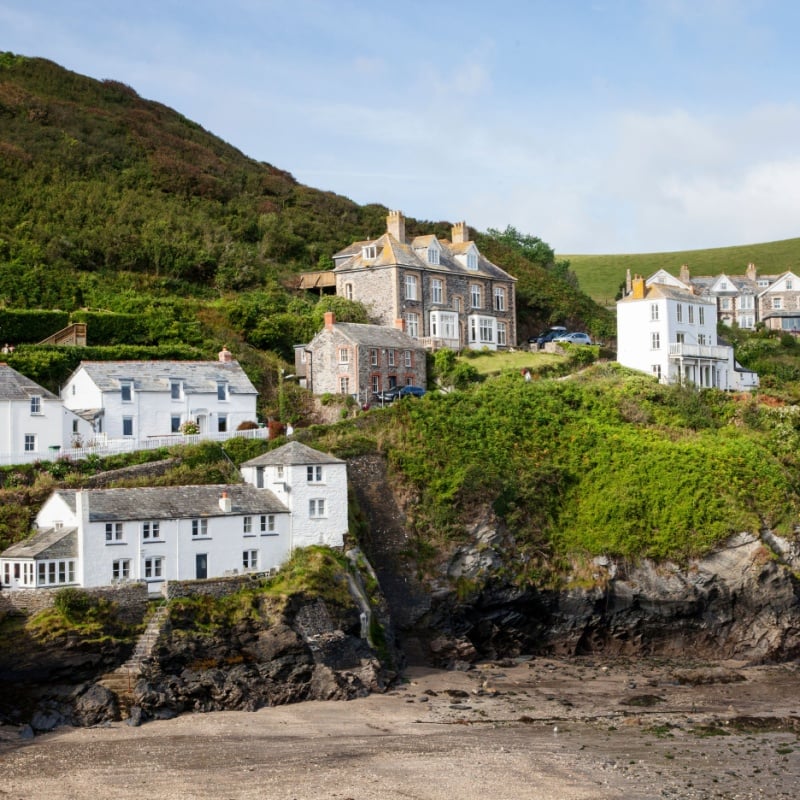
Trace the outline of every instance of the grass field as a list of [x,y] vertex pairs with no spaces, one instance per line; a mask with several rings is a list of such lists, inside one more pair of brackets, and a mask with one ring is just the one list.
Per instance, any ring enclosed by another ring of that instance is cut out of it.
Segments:
[[787,270],[800,270],[800,238],[766,243],[700,250],[656,253],[606,255],[573,255],[557,254],[557,258],[569,260],[571,268],[578,277],[580,288],[603,306],[613,306],[615,296],[625,278],[626,270],[647,276],[662,268],[677,276],[682,264],[688,264],[691,275],[743,274],[748,263],[754,263],[761,274],[779,274]]
[[508,370],[520,371],[527,368],[534,372],[546,365],[566,360],[564,356],[542,352],[533,352],[526,350],[518,350],[513,352],[500,351],[483,353],[465,359],[482,375],[496,375]]

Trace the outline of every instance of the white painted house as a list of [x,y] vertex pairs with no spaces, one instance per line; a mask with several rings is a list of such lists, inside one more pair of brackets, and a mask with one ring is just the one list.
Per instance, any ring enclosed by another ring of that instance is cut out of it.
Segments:
[[255,422],[257,391],[239,364],[231,358],[229,351],[223,349],[217,362],[179,361],[84,361],[76,368],[61,390],[61,398],[64,406],[91,422],[96,440],[117,439],[140,442],[152,437],[179,433],[184,423],[195,422],[201,433],[233,431],[243,422]]
[[341,548],[347,529],[347,482],[345,462],[293,441],[242,466],[246,484],[55,491],[43,505],[36,519],[36,532],[28,539],[13,545],[0,555],[0,582],[4,589],[77,586],[94,587],[130,580],[146,581],[151,594],[159,593],[165,581],[211,578],[244,572],[266,571],[281,565],[295,548],[317,543]]
[[70,447],[73,431],[80,433],[83,421],[72,412],[63,407],[60,399],[54,394],[4,363],[0,363],[0,455],[21,454],[51,459],[61,448]]
[[639,275],[632,279],[630,292],[617,303],[617,360],[622,365],[655,375],[661,383],[687,383],[701,387],[740,391],[758,388],[758,374],[744,369],[735,361],[733,347],[718,344],[716,330],[717,316],[715,299],[695,294],[686,284],[660,270],[647,281]]

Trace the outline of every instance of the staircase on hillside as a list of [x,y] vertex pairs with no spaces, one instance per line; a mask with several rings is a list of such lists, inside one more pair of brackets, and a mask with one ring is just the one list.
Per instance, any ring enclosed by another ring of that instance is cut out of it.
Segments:
[[126,710],[130,704],[134,687],[141,673],[142,663],[149,658],[159,639],[167,626],[168,606],[162,605],[155,612],[149,621],[144,631],[139,638],[129,659],[122,665],[112,672],[104,675],[98,682],[116,694],[122,711]]

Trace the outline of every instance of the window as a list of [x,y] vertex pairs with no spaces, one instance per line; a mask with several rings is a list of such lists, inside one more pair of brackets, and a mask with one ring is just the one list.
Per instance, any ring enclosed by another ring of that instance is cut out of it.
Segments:
[[412,365],[412,354],[410,350],[404,350],[404,366],[409,369]]
[[227,414],[219,414],[217,418],[217,428],[218,432],[227,432],[228,427],[227,424]]
[[353,287],[352,283],[346,283],[345,286],[345,297],[349,300],[353,300]]
[[471,270],[477,270],[478,266],[478,258],[477,254],[474,250],[470,250],[467,254],[467,268]]
[[24,434],[24,452],[36,452],[38,448],[37,447],[37,434]]
[[480,341],[486,343],[494,341],[494,322],[493,318],[481,317],[479,319],[479,331]]
[[171,415],[171,433],[175,434],[180,432],[181,419],[180,415]]
[[242,564],[244,569],[256,569],[258,565],[258,551],[254,549],[243,551]]
[[368,259],[372,259],[376,258],[377,254],[377,249],[375,245],[367,245],[362,248],[362,252],[363,258]]
[[372,366],[378,366],[379,361],[378,350],[377,348],[372,348],[370,351],[370,362]]
[[654,376],[656,376],[659,381],[660,381],[661,377],[661,365],[659,364],[654,364],[656,365],[652,365],[652,372]]
[[133,437],[133,418],[128,416],[122,418],[122,435],[126,437]]
[[407,313],[405,318],[406,320],[406,333],[413,338],[418,338],[419,334],[419,319],[417,313]]
[[705,345],[709,342],[706,341],[706,335],[704,334],[698,334],[698,345]]
[[160,539],[160,524],[157,520],[152,522],[142,522],[142,539]]
[[391,367],[395,366],[395,351],[394,349],[390,349],[389,351],[388,349],[388,363]]
[[79,424],[77,419],[73,420],[72,421],[72,433],[74,434],[78,434],[79,430]]
[[322,482],[322,465],[316,465],[314,466],[307,466],[307,483]]
[[497,322],[497,344],[503,346],[507,345],[507,326],[505,322]]
[[[38,582],[38,586],[61,583],[75,583],[75,564],[74,560],[61,561],[39,562],[37,566]],[[33,582],[32,564],[26,572],[23,582],[32,586]],[[18,563],[15,567],[15,578],[19,579]]]
[[244,535],[253,535],[252,526],[252,516],[243,516],[243,531]]
[[[658,321],[659,317],[659,306],[653,302],[650,307],[650,317],[651,321]],[[680,322],[680,311],[678,311],[678,319]],[[678,309],[680,309],[680,305],[678,305]]]
[[439,258],[440,254],[438,248],[433,246],[428,248],[427,253],[427,260],[429,264],[434,265],[439,265],[440,261]]
[[405,277],[405,299],[414,301],[417,300],[417,276],[408,274]]
[[698,314],[699,324],[703,325],[704,323],[704,309],[701,305],[699,308],[698,306]]
[[309,500],[309,517],[314,518],[321,518],[325,516],[325,500],[321,498]]
[[163,557],[149,557],[144,559],[144,575],[145,579],[160,579],[163,575]]
[[121,402],[132,402],[132,384],[129,382],[123,382],[120,384],[121,398]]
[[33,414],[41,414],[41,396],[35,395],[30,397],[30,412],[33,416]]
[[504,288],[494,288],[494,307],[495,311],[506,311],[506,293]]
[[192,519],[192,537],[206,537],[208,534],[208,519]]
[[753,295],[743,295],[740,299],[740,309],[754,309],[754,299]]
[[791,291],[793,288],[793,283],[791,279],[787,279],[785,285],[785,287],[787,291]]
[[731,298],[720,298],[720,310],[730,310],[731,306]]
[[688,320],[689,324],[694,324],[694,306],[690,305],[688,307]]
[[657,332],[653,332],[651,335],[651,349],[656,350],[660,349],[660,334]]
[[171,381],[170,386],[171,399],[176,400],[180,400],[182,395],[181,388],[181,382],[177,381]]
[[456,312],[460,313],[462,309],[462,297],[453,297],[453,307]]
[[123,524],[120,522],[110,522],[105,524],[105,540],[107,543],[123,541]]
[[371,390],[373,394],[380,392],[380,375],[372,375],[371,378]]
[[431,303],[442,304],[443,302],[443,281],[434,277],[431,281]]
[[264,467],[256,467],[256,488],[264,488]]
[[682,304],[677,304],[676,307],[676,316],[677,322],[681,323],[683,321]]
[[685,339],[685,334],[682,332],[678,332],[676,335],[676,342],[682,344],[684,343]]
[[339,364],[349,364],[349,357],[350,353],[348,348],[339,348]]
[[260,532],[263,534],[275,533],[275,515],[269,514],[271,515],[260,515]]
[[130,578],[130,559],[121,559],[112,561],[112,580],[122,580]]
[[772,306],[774,310],[780,310],[782,307],[782,298],[780,297],[775,297],[772,302]]
[[726,291],[728,287],[727,282],[723,280],[723,281],[720,282],[720,290],[722,291]]
[[217,383],[217,400],[224,401],[228,399],[228,384],[222,380]]
[[341,376],[339,380],[340,388],[340,393],[344,395],[349,394],[349,377],[345,376]]
[[471,304],[472,308],[481,308],[481,288],[478,284],[474,284],[470,286]]

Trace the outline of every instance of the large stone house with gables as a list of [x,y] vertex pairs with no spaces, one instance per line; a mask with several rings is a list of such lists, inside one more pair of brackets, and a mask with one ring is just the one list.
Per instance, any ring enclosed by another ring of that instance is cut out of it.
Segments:
[[334,312],[326,312],[325,326],[309,343],[295,349],[297,374],[305,378],[305,386],[316,395],[328,393],[354,396],[360,403],[369,403],[374,394],[397,386],[412,385],[426,387],[426,352],[420,341],[406,334],[402,329],[403,321],[399,320],[395,328],[365,324],[336,322]]
[[397,319],[403,320],[406,334],[428,349],[442,348],[505,349],[516,345],[515,279],[480,253],[464,221],[452,226],[452,240],[441,240],[432,234],[406,239],[404,216],[398,211],[391,211],[387,218],[387,232],[376,239],[357,242],[333,255],[336,294],[365,304],[374,321],[383,326],[393,328]]

